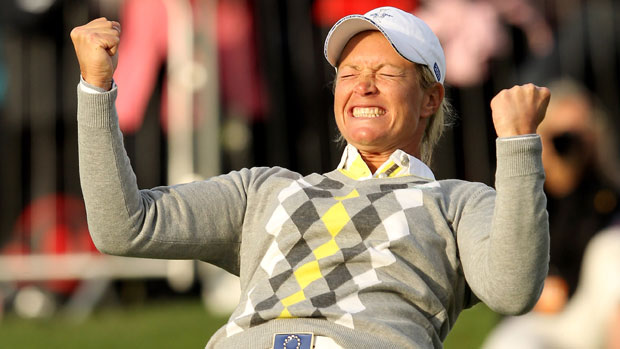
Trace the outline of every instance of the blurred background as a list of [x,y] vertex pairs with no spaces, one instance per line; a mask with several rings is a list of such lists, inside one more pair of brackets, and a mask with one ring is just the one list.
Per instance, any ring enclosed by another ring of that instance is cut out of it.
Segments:
[[[547,86],[562,80],[579,87],[597,121],[584,121],[588,132],[561,126],[549,133],[546,147],[555,149],[566,167],[544,168],[569,189],[547,188],[552,226],[552,273],[560,276],[561,306],[543,311],[558,315],[577,289],[582,254],[591,236],[617,222],[618,147],[614,139],[620,127],[620,3],[613,0],[362,0],[3,0],[0,4],[0,244],[0,348],[73,347],[203,347],[212,333],[223,324],[236,301],[235,277],[193,261],[164,261],[100,256],[90,241],[79,183],[76,126],[76,89],[80,73],[68,33],[75,27],[101,16],[120,21],[123,27],[118,70],[114,76],[119,88],[117,107],[125,144],[141,187],[147,188],[205,178],[244,167],[279,165],[304,174],[329,171],[339,163],[342,147],[338,143],[332,108],[332,82],[335,72],[323,57],[323,42],[330,27],[342,16],[390,4],[423,18],[439,36],[447,56],[447,94],[458,116],[435,152],[433,169],[438,179],[457,178],[494,185],[495,137],[489,106],[490,99],[501,89],[528,82]],[[464,312],[445,345],[449,348],[477,348],[502,318],[481,305]],[[566,267],[560,262],[568,260],[573,264]]]

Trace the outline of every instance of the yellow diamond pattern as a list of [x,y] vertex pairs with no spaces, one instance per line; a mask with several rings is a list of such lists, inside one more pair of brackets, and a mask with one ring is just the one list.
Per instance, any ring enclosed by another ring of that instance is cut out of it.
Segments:
[[324,223],[331,235],[334,238],[347,223],[350,219],[345,209],[344,205],[340,202],[339,202],[333,206],[325,213],[321,219]]
[[354,189],[352,192],[345,196],[339,196],[333,197],[337,200],[340,201],[349,199],[359,197],[359,193]]
[[292,313],[291,315],[287,308],[285,308],[278,317],[279,318],[293,318]]
[[303,265],[294,272],[294,274],[301,288],[303,289],[311,283],[316,280],[322,278],[322,276],[318,262],[319,261],[313,261]]
[[282,304],[286,307],[290,307],[289,306],[300,302],[304,300],[305,300],[305,296],[303,290],[301,290],[287,297],[282,300]]
[[320,246],[313,251],[314,254],[317,259],[321,259],[332,255],[336,253],[339,249],[339,247],[334,239],[331,239],[326,243]]
[[[341,201],[348,199],[359,197],[359,193],[354,190],[345,196],[335,197],[338,202],[327,211],[321,218],[332,238],[327,242],[312,251],[317,260],[309,262],[299,267],[294,273],[296,279],[301,289],[301,290],[283,299],[281,302],[284,308],[278,318],[292,318],[292,315],[287,308],[306,299],[303,290],[313,282],[323,277],[319,265],[318,260],[332,255],[340,250],[334,238],[350,220],[350,218],[344,206]],[[367,167],[359,157],[367,172]]]

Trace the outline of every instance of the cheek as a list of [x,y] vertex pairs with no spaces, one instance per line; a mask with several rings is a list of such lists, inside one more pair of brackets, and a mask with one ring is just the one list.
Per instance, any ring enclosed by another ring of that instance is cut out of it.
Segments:
[[382,91],[384,95],[390,100],[392,104],[400,106],[404,108],[412,108],[414,104],[419,104],[420,96],[412,85],[403,83],[401,84],[392,84],[383,88]]
[[342,90],[342,88],[337,85],[334,90],[334,110],[338,115],[338,108],[344,104],[344,94]]
[[419,112],[420,108],[422,104],[423,97],[420,93],[416,93],[413,91],[411,91],[407,93],[402,97],[406,102],[407,107],[412,111],[417,112],[415,113]]
[[398,112],[400,121],[403,122],[411,123],[413,119],[417,119],[420,114],[420,104],[418,100],[416,95],[412,93],[401,92],[397,94],[392,95],[392,99],[394,107]]
[[343,86],[336,86],[334,92],[334,103],[333,105],[334,115],[340,128],[340,124],[344,118],[346,113],[345,108],[350,94],[346,90]]
[[341,133],[342,133],[343,116],[344,112],[343,110],[344,106],[344,100],[341,95],[339,95],[337,91],[334,94],[334,98],[333,109],[335,121],[337,126]]

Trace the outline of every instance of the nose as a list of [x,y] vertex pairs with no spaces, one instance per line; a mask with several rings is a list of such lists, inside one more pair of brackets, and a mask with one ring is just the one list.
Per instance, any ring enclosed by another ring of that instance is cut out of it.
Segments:
[[376,84],[375,79],[373,74],[360,74],[354,90],[361,95],[371,95],[376,94],[378,90]]

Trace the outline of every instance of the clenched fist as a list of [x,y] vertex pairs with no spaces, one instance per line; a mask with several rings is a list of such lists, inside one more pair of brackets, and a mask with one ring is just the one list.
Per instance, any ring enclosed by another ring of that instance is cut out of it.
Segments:
[[71,32],[71,38],[73,42],[83,79],[90,84],[103,88],[107,90],[111,89],[113,75],[118,63],[118,57],[117,55],[121,29],[120,23],[113,21],[109,21],[105,18],[98,18],[85,25],[74,28]]
[[538,126],[543,120],[550,98],[550,90],[544,87],[539,87],[532,84],[528,84],[521,86],[515,86],[510,89],[501,91],[492,99],[491,103],[492,115],[495,128],[498,137],[507,137],[535,133]]

